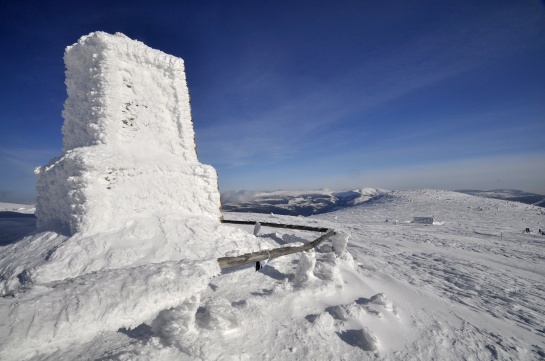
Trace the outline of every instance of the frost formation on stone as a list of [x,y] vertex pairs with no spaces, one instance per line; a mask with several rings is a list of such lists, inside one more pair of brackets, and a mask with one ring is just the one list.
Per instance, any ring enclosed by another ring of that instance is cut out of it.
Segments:
[[110,229],[136,216],[165,211],[220,218],[220,201],[216,172],[212,167],[198,162],[183,60],[148,47],[121,34],[111,35],[100,31],[81,38],[76,44],[67,48],[65,53],[67,97],[63,113],[63,155],[36,170],[38,177],[38,199],[36,212],[39,228],[46,230],[66,228],[71,235],[77,232],[94,233]]

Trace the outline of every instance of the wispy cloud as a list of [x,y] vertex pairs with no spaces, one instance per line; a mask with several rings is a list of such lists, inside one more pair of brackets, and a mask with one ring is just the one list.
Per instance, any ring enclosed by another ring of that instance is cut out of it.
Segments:
[[[540,31],[539,14],[523,13],[524,23],[512,15],[512,10],[519,14],[523,10],[515,7],[492,9],[466,20],[462,29],[456,16],[440,20],[433,31],[406,38],[404,43],[389,47],[386,41],[373,55],[356,64],[341,64],[323,79],[313,76],[282,72],[288,64],[261,67],[253,56],[242,58],[247,62],[240,65],[236,78],[228,79],[217,92],[229,94],[229,100],[236,96],[233,91],[240,96],[233,106],[224,108],[225,114],[216,113],[217,121],[211,121],[197,127],[198,149],[203,160],[221,167],[250,166],[265,162],[273,162],[310,156],[314,149],[322,149],[343,143],[347,145],[356,137],[365,138],[367,117],[370,110],[396,103],[400,98],[426,87],[430,87],[485,64],[493,60],[521,50],[526,46],[525,37],[528,33]],[[410,129],[409,137],[416,138],[422,136],[416,129]],[[354,125],[355,118],[359,118],[359,125]],[[374,133],[370,138],[383,136]],[[362,150],[361,143],[354,151]],[[393,137],[404,137],[394,132]]]
[[346,111],[334,109],[318,102],[295,101],[282,107],[261,112],[257,111],[246,114],[241,114],[239,119],[231,118],[223,119],[222,123],[196,129],[199,154],[205,161],[209,161],[226,166],[233,166],[247,164],[254,162],[272,162],[291,157],[304,150],[314,146],[328,129],[329,124],[342,115]]

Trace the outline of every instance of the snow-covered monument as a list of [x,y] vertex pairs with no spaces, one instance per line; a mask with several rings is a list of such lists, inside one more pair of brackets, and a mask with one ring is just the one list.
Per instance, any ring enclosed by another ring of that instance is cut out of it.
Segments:
[[211,167],[198,162],[183,60],[148,47],[123,35],[95,32],[83,37],[65,51],[67,97],[63,114],[63,154],[36,170],[38,177],[38,200],[36,210],[39,230],[2,249],[0,258],[0,360],[24,360],[39,352],[48,352],[57,348],[67,348],[70,343],[85,343],[102,332],[135,327],[144,323],[152,325],[154,334],[169,337],[192,329],[201,293],[207,288],[211,278],[220,273],[219,258],[262,249],[254,235],[221,223],[220,199],[216,171]]
[[65,51],[67,97],[63,114],[63,155],[38,169],[38,197],[36,213],[39,228],[48,230],[62,228],[73,234],[77,232],[94,233],[117,227],[127,220],[159,211],[168,211],[220,218],[220,200],[215,169],[198,162],[183,60],[148,47],[121,34],[112,35],[102,32],[96,32],[82,38]]

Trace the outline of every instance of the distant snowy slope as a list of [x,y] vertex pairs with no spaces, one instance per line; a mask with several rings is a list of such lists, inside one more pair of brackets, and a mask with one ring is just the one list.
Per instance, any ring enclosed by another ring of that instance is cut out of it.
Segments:
[[512,189],[498,189],[496,190],[483,191],[479,190],[459,190],[458,192],[477,196],[481,197],[499,199],[519,202],[521,203],[537,205],[545,207],[545,195],[536,194]]
[[34,230],[36,225],[36,217],[34,216],[35,206],[9,203],[0,203],[0,246],[7,245],[21,238]]
[[33,214],[35,211],[35,206],[33,205],[28,205],[9,203],[4,203],[0,202],[0,212],[5,212],[9,211],[28,214]]
[[[389,191],[383,189],[363,188],[346,191],[317,190],[313,191],[274,191],[266,192],[244,191],[234,191],[222,193],[222,206],[223,210],[231,212],[270,213],[295,216],[299,215],[307,216],[329,212],[346,207],[350,207],[367,201]],[[457,192],[483,197],[513,201],[541,206],[545,206],[545,196],[516,190],[496,190],[490,191],[468,190],[461,190]]]
[[281,191],[259,192],[246,191],[232,192],[226,192],[222,194],[222,208],[226,211],[242,212],[271,213],[287,215],[300,215],[307,216],[332,211],[343,207],[352,206],[366,201],[387,191],[381,189],[365,188],[339,192],[327,190],[305,191]]
[[[410,314],[418,334],[413,344],[396,356],[400,359],[419,359],[416,349],[431,358],[456,360],[470,358],[482,360],[495,359],[507,360],[544,359],[545,352],[545,237],[536,231],[545,228],[545,211],[541,208],[524,204],[476,197],[448,191],[423,190],[419,191],[397,191],[384,195],[358,207],[312,217],[342,223],[352,231],[350,252],[359,263],[360,271],[366,275],[367,283],[382,290],[405,314]],[[412,217],[418,215],[434,215],[441,225],[426,226],[409,223]],[[525,228],[530,228],[531,233],[525,234]]]

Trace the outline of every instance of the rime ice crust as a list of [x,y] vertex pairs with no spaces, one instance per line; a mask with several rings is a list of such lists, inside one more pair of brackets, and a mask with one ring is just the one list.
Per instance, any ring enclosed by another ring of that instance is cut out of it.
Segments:
[[105,143],[111,147],[136,148],[142,142],[159,152],[163,151],[180,157],[187,162],[197,162],[193,128],[183,60],[148,47],[142,43],[128,38],[121,34],[111,35],[100,31],[81,38],[79,42],[67,48],[64,56],[66,67],[66,81],[68,97],[65,103],[63,133],[64,152],[76,148]]
[[139,215],[167,211],[207,216],[218,219],[221,215],[216,173],[214,168],[198,163],[183,60],[148,47],[121,34],[111,35],[100,31],[81,38],[76,44],[67,48],[65,53],[67,97],[63,113],[63,156],[36,170],[38,177],[38,196],[36,213],[40,229],[67,229],[71,235],[77,232],[92,233],[108,229],[122,221]]
[[70,151],[62,157],[39,169],[38,190],[39,195],[36,210],[39,229],[67,229],[70,234],[81,233],[94,233],[114,228],[135,217],[162,212],[172,212],[208,216],[219,219],[220,215],[219,207],[220,201],[215,170],[209,166],[197,163],[181,163],[173,157],[169,157],[172,164],[149,164],[137,166],[119,166],[120,161],[101,146],[93,146]]

